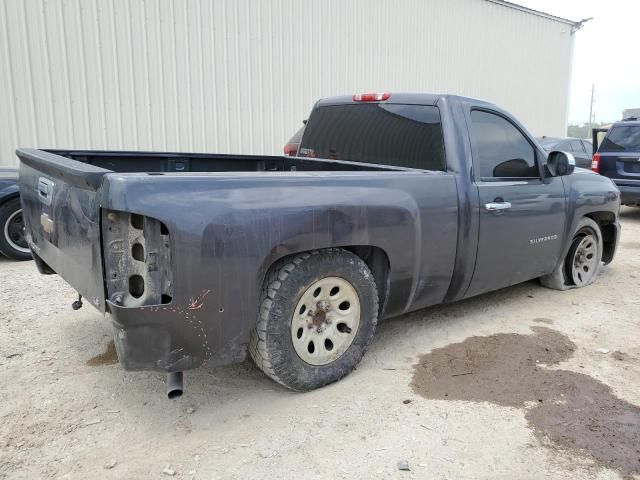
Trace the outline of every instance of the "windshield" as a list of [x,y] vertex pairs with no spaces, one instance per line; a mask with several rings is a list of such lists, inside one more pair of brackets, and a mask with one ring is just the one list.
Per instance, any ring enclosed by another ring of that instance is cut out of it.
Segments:
[[309,118],[298,154],[303,157],[325,158],[429,170],[446,170],[443,141],[439,110],[433,106],[368,103],[325,106],[316,108]]
[[630,126],[614,126],[609,132],[599,149],[602,152],[640,152],[640,125],[632,125]]

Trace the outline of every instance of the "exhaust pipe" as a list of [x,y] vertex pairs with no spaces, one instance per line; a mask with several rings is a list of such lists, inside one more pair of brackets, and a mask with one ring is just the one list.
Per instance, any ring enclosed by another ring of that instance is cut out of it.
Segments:
[[167,377],[167,395],[168,399],[174,399],[180,397],[183,393],[183,372],[170,372]]

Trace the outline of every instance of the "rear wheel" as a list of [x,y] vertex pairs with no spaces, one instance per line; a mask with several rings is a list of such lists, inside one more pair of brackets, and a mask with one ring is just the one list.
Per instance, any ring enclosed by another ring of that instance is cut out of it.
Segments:
[[603,245],[601,230],[597,223],[589,218],[583,218],[579,223],[564,261],[552,274],[540,278],[541,284],[546,287],[561,290],[572,288],[579,288],[589,285],[596,279],[602,265]]
[[14,198],[0,205],[0,252],[10,258],[18,260],[27,260],[32,258],[25,236],[22,209],[19,198]]
[[271,268],[264,283],[262,301],[257,324],[252,334],[250,352],[256,364],[272,379],[292,390],[303,391],[314,389],[338,380],[354,369],[363,356],[375,330],[378,311],[378,294],[372,274],[364,261],[354,254],[342,249],[327,249],[308,252],[287,258]]

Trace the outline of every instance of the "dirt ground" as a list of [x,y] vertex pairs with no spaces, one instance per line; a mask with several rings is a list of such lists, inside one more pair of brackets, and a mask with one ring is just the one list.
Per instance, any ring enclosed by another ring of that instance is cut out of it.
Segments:
[[[616,259],[591,287],[563,292],[551,291],[531,282],[451,305],[439,306],[382,322],[361,367],[339,383],[305,394],[290,393],[265,377],[250,362],[230,367],[199,370],[185,374],[185,396],[172,402],[166,399],[163,374],[123,371],[117,366],[109,322],[88,305],[76,312],[69,309],[75,293],[57,276],[40,276],[31,262],[21,263],[0,260],[0,478],[234,478],[299,479],[312,478],[539,479],[603,479],[640,478],[640,342],[640,209],[622,208],[623,234]],[[409,470],[399,470],[398,462],[407,462]]]

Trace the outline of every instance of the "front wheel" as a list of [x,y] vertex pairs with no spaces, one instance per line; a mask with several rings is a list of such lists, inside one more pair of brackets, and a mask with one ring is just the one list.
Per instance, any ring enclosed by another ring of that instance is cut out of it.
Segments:
[[364,261],[354,254],[343,249],[333,248],[302,253],[283,260],[271,268],[264,283],[258,321],[251,337],[250,354],[259,368],[272,379],[292,390],[301,391],[311,390],[339,380],[353,370],[362,358],[375,330],[378,313],[378,294],[372,274]]
[[24,226],[22,208],[19,198],[14,198],[0,205],[0,253],[10,258],[17,260],[27,260],[32,258],[30,250],[27,244],[24,232]]
[[601,230],[597,223],[589,218],[583,218],[578,224],[569,249],[562,264],[551,274],[540,278],[541,284],[546,287],[561,290],[573,288],[579,288],[589,285],[595,281],[602,265],[603,245]]

